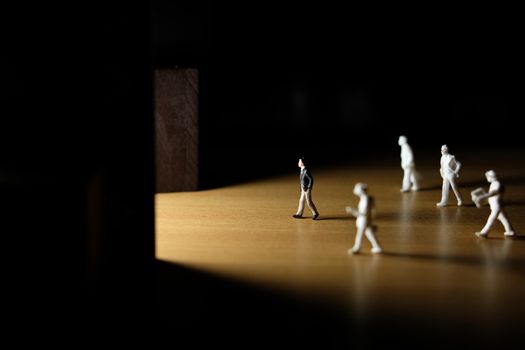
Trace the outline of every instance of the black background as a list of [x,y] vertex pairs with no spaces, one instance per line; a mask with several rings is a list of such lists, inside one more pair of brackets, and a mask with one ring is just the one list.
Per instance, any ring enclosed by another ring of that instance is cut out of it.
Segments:
[[[484,144],[494,147],[521,144],[518,121],[524,111],[521,99],[523,71],[519,62],[519,23],[512,8],[463,5],[360,5],[351,3],[329,2],[306,4],[298,2],[254,2],[226,6],[206,0],[197,0],[190,3],[154,2],[153,23],[154,62],[156,67],[195,67],[200,69],[201,107],[202,184],[211,186],[218,176],[207,176],[220,164],[225,171],[220,181],[226,183],[263,169],[278,171],[293,165],[298,154],[305,156],[318,165],[339,160],[354,161],[371,153],[397,153],[397,136],[405,134],[415,149],[439,149],[445,142],[454,150]],[[251,157],[257,161],[245,161]]]

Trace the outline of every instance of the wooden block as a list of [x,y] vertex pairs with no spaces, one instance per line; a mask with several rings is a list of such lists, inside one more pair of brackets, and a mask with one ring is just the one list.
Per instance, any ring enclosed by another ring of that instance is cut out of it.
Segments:
[[194,69],[157,69],[154,74],[155,92],[155,117],[156,189],[156,193],[198,190],[198,71]]

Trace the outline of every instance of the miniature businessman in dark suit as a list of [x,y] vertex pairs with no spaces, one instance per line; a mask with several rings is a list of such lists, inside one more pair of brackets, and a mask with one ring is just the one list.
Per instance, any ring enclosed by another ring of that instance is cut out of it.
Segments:
[[304,158],[299,158],[298,165],[301,169],[300,175],[301,195],[297,212],[293,217],[296,218],[301,218],[303,213],[304,207],[305,199],[313,215],[312,219],[316,220],[319,215],[315,205],[312,200],[311,193],[313,188],[314,180],[312,175],[309,170],[305,167]]

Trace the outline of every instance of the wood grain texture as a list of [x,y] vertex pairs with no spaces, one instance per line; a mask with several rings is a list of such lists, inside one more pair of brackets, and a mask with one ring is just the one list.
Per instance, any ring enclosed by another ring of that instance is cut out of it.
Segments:
[[[397,159],[375,159],[365,164],[324,169],[311,169],[315,179],[313,198],[320,212],[320,220],[293,219],[299,197],[299,173],[223,188],[191,193],[161,194],[156,195],[157,258],[213,273],[223,277],[281,291],[288,294],[329,303],[359,321],[368,322],[387,317],[432,321],[452,327],[472,326],[471,330],[488,329],[496,324],[501,328],[523,329],[525,282],[525,237],[503,238],[503,227],[497,222],[487,239],[479,239],[473,234],[483,227],[489,214],[489,207],[477,208],[470,202],[470,191],[478,186],[489,187],[483,175],[490,168],[494,168],[507,186],[507,213],[517,232],[525,235],[525,170],[519,152],[507,153],[504,158],[495,153],[456,154],[464,166],[459,183],[466,205],[462,207],[435,208],[441,194],[438,147],[436,154],[429,154],[417,165],[424,178],[421,192],[403,194],[399,192],[403,175]],[[385,252],[380,255],[371,255],[369,243],[364,239],[362,254],[353,256],[346,255],[355,237],[355,220],[345,214],[345,205],[356,206],[358,199],[351,192],[356,181],[369,183],[370,193],[376,198],[378,231],[377,236]]]
[[156,191],[159,192],[189,191],[198,189],[198,71],[194,69],[156,69],[155,74],[155,105]]

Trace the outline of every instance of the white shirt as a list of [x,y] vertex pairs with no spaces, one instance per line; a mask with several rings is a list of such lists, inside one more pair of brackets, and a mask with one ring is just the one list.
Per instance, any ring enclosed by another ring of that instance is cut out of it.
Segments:
[[408,144],[404,144],[402,145],[401,146],[401,166],[402,168],[406,168],[413,167],[414,165],[414,160],[413,153],[410,146]]
[[489,191],[489,193],[493,191],[499,192],[495,195],[488,198],[488,202],[491,209],[494,209],[499,210],[501,207],[501,194],[500,189],[501,191],[501,185],[499,181],[493,181],[490,186]]
[[459,167],[458,163],[453,155],[449,154],[444,154],[446,155],[442,155],[440,163],[441,165],[442,175],[453,175],[457,172]]

